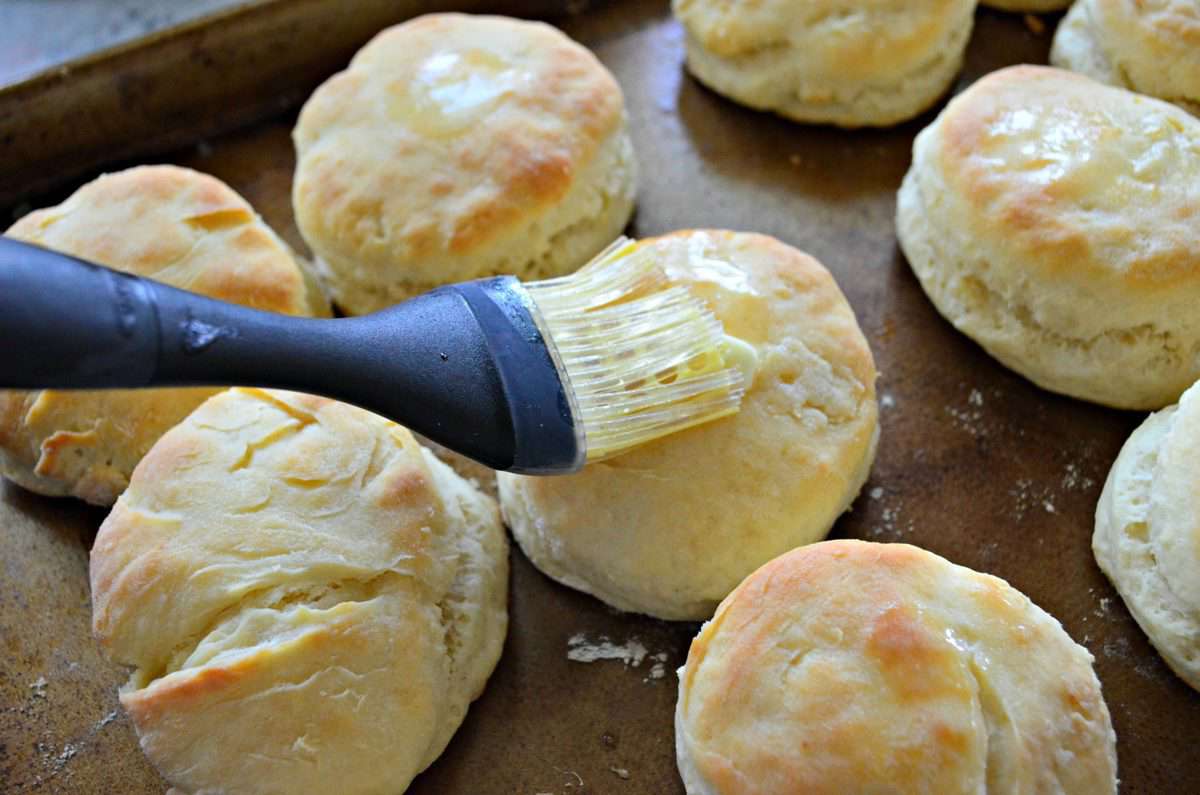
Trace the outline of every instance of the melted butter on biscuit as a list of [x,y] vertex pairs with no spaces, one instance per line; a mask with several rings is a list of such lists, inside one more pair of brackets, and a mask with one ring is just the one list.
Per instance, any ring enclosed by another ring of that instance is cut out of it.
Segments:
[[[751,284],[746,272],[717,255],[716,242],[705,232],[695,232],[688,238],[686,247],[675,247],[661,251],[663,270],[671,282],[688,284],[695,293],[711,304],[723,300],[749,301],[760,298],[760,294]],[[719,349],[723,366],[732,366],[741,372],[747,390],[753,385],[760,363],[759,352],[751,340],[730,333],[727,327]]]
[[474,49],[461,52],[438,52],[424,61],[411,81],[396,87],[399,93],[392,106],[393,115],[414,131],[426,137],[443,138],[459,135],[480,121],[495,109],[505,96],[510,94],[521,79],[521,72],[499,54],[483,49]]
[[715,242],[704,232],[696,232],[687,242],[687,247],[673,252],[674,256],[664,256],[663,268],[670,280],[674,282],[703,282],[711,284],[727,292],[749,295],[758,295],[757,291],[752,287],[745,272],[728,262],[715,256]]
[[1096,210],[1118,212],[1131,203],[1158,201],[1165,191],[1178,192],[1191,163],[1200,151],[1196,138],[1183,134],[1183,125],[1164,108],[1146,105],[1133,117],[1115,118],[1109,109],[1066,103],[1038,111],[1016,107],[1002,114],[988,126],[981,142],[981,160],[995,168],[1020,169],[1036,185],[1052,188],[1053,196]]
[[727,334],[722,337],[720,352],[725,365],[735,368],[741,372],[745,389],[749,390],[754,382],[755,376],[759,368],[760,360],[757,349],[749,343],[739,338]]

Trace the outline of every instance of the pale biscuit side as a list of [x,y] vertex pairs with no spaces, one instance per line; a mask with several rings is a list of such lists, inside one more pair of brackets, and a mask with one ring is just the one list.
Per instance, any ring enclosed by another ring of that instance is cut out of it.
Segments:
[[[1200,691],[1200,601],[1194,597],[1200,574],[1196,552],[1200,523],[1194,500],[1172,488],[1172,479],[1194,480],[1200,457],[1200,438],[1196,438],[1197,417],[1200,413],[1200,392],[1193,387],[1179,404],[1152,415],[1130,436],[1112,468],[1097,506],[1093,547],[1097,563],[1114,584],[1135,619],[1168,664],[1186,683]],[[1185,451],[1183,460],[1164,460],[1163,451],[1173,449]]]
[[847,126],[888,126],[920,114],[944,94],[960,69],[973,22],[973,4],[966,2],[927,2],[863,8],[833,1],[815,4],[763,3],[752,12],[703,1],[676,0],[674,11],[685,27],[688,70],[713,90],[755,109],[773,111],[793,120]]

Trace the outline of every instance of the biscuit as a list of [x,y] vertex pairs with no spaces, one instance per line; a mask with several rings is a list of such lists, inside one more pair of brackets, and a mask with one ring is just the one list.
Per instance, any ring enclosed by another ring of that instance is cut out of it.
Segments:
[[[212,297],[265,310],[294,315],[329,315],[329,306],[316,284],[310,282],[287,245],[262,221],[247,202],[216,178],[182,168],[164,165],[139,167],[101,177],[82,187],[60,205],[35,211],[14,223],[7,236]],[[31,491],[54,496],[74,496],[98,505],[111,505],[127,484],[133,468],[158,437],[215,392],[211,389],[157,389],[153,390],[0,392],[0,473]]]
[[582,265],[620,234],[632,213],[637,171],[620,89],[611,74],[588,51],[546,24],[486,16],[442,14],[421,17],[381,32],[354,57],[348,69],[331,78],[314,93],[302,111],[293,135],[298,155],[292,200],[300,231],[317,256],[321,272],[339,307],[355,315],[377,310],[441,284],[505,273],[527,280],[563,275]]
[[933,105],[947,91],[961,67],[974,19],[974,0],[877,0],[867,3],[838,0],[765,0],[753,3],[731,3],[724,0],[673,0],[672,9],[686,32],[687,70],[710,89],[750,108],[775,112],[793,120],[851,127],[891,125],[916,116]]
[[94,631],[108,657],[135,670],[120,696],[150,760],[177,789],[191,793],[398,793],[443,751],[498,660],[506,631],[507,544],[495,504],[424,449],[402,427],[359,409],[322,398],[277,391],[234,389],[216,395],[159,440],[138,466],[129,485],[98,532],[91,560]]
[[1156,409],[1171,403],[1200,376],[1200,208],[1200,121],[1170,104],[1100,84],[1076,74],[1046,67],[1018,66],[990,74],[953,100],[935,122],[916,138],[913,163],[899,192],[897,222],[900,245],[937,311],[1005,365],[1051,391],[1119,408]]
[[1194,0],[1079,0],[1060,24],[1054,39],[1050,59],[1054,65],[1082,73],[1098,81],[1169,101],[1200,116],[1200,5]]
[[677,759],[688,795],[771,795],[865,793],[1049,793],[1091,795],[1117,792],[1115,736],[1089,652],[1071,640],[1057,621],[1001,579],[978,573],[913,546],[832,540],[802,548],[775,559],[746,579],[723,603],[693,641],[680,677],[676,717]]
[[687,231],[640,242],[659,250],[671,278],[707,302],[728,332],[756,350],[759,364],[738,413],[650,443],[571,475],[539,478],[500,473],[498,481],[502,511],[518,543],[536,567],[559,582],[594,595],[619,609],[683,620],[708,618],[719,601],[756,567],[788,549],[823,538],[860,491],[873,462],[878,435],[874,361],[852,311],[829,272],[813,258],[767,236],[719,231]]
[[1131,613],[1170,667],[1192,687],[1200,691],[1200,386],[1192,386],[1177,404],[1150,416],[1127,440],[1110,473],[1097,506],[1093,547],[1096,560],[1121,595]]

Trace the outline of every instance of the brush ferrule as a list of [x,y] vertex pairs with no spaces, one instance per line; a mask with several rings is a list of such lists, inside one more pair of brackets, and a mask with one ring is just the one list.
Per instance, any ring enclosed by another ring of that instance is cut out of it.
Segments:
[[583,429],[577,422],[573,396],[567,376],[549,335],[543,326],[537,306],[519,281],[511,277],[498,277],[454,286],[467,303],[481,328],[508,402],[515,443],[513,462],[508,471],[527,474],[559,474],[577,471],[587,461]]

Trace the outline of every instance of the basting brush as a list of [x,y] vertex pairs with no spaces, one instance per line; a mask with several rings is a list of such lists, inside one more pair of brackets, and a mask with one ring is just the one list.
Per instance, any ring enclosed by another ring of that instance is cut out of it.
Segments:
[[566,473],[660,437],[737,412],[755,353],[748,345],[725,335],[720,323],[704,303],[670,280],[653,249],[621,239],[573,275],[529,283],[500,277],[446,286],[372,315],[331,320],[289,317],[214,300],[7,238],[0,238],[0,387],[12,389],[88,389],[235,385],[273,387],[324,395],[385,415],[445,446],[495,469],[531,474]]

